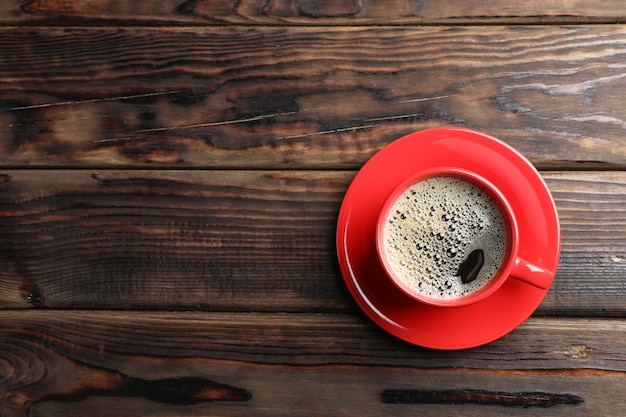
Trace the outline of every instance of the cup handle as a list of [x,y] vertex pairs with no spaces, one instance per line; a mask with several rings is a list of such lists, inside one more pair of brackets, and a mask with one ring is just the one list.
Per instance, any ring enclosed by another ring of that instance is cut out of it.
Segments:
[[511,273],[511,277],[541,289],[548,289],[552,282],[555,274],[553,272],[529,262],[527,260],[518,257],[515,261],[515,264]]

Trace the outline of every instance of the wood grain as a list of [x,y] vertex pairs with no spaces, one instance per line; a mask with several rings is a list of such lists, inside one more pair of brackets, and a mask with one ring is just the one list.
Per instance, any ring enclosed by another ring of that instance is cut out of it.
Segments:
[[174,171],[27,171],[8,172],[1,187],[4,202],[0,220],[2,249],[1,292],[7,294],[0,302],[1,306],[43,306],[68,307],[85,302],[93,307],[198,307],[212,309],[274,309],[299,310],[308,305],[329,308],[340,298],[334,252],[334,229],[340,202],[352,172],[338,172]]
[[288,168],[356,169],[385,144],[413,131],[435,126],[455,125],[478,129],[494,135],[516,147],[541,169],[623,169],[626,165],[626,144],[623,133],[626,122],[619,93],[626,86],[623,64],[626,26],[588,26],[354,27],[84,28],[3,28],[0,37],[0,167],[150,167],[267,169]]
[[[341,201],[355,171],[163,171],[17,170],[0,172],[0,294],[0,307],[101,308],[188,308],[227,311],[290,311],[297,312],[356,311],[356,307],[346,292],[338,269],[334,245],[336,221]],[[539,313],[602,316],[624,316],[626,248],[623,237],[626,233],[626,174],[621,172],[544,172],[544,176],[557,203],[562,227],[562,259],[552,288]]]
[[614,23],[623,22],[625,15],[620,1],[609,0],[598,2],[529,0],[522,4],[511,0],[488,2],[473,0],[466,1],[454,0],[443,3],[436,0],[387,0],[383,2],[372,0],[344,0],[329,2],[318,0],[165,0],[157,2],[135,2],[116,0],[68,1],[50,0],[5,0],[0,6],[0,21],[10,23],[55,24],[59,25],[76,24],[168,24],[172,25],[249,24],[277,25],[294,24],[318,25],[431,24],[466,24],[503,22],[518,23]]
[[[270,415],[308,416],[313,415],[413,415],[417,413],[455,415],[532,416],[539,412],[547,416],[617,415],[623,404],[626,326],[623,320],[532,319],[502,339],[480,348],[455,352],[431,351],[400,342],[364,319],[344,315],[160,313],[156,312],[107,312],[101,315],[79,311],[26,311],[1,311],[0,316],[0,375],[5,375],[0,390],[0,409],[4,416],[61,416],[70,414],[95,416]],[[516,399],[526,399],[524,405],[516,404]]]
[[[497,0],[223,0],[5,0],[0,3],[0,416],[5,417],[318,416],[620,416],[626,407],[626,283],[626,116],[621,98],[625,89],[626,17],[621,1]],[[539,168],[557,202],[563,234],[562,257],[554,284],[536,314],[508,336],[477,349],[447,352],[422,349],[400,341],[370,322],[351,299],[342,281],[335,253],[335,226],[340,203],[352,177],[368,158],[391,141],[416,130],[449,124],[490,132],[518,149]]]

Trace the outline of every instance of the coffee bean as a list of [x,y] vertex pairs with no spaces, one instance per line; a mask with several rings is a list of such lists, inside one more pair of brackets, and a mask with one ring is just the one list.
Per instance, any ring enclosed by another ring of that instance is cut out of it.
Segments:
[[484,252],[480,249],[476,249],[469,254],[465,261],[460,265],[457,273],[461,278],[462,283],[467,284],[471,282],[477,278],[478,274],[484,263]]

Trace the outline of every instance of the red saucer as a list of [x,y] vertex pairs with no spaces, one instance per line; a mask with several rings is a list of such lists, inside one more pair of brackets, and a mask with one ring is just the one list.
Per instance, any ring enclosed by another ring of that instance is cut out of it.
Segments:
[[400,291],[385,274],[376,254],[375,235],[377,217],[387,196],[397,185],[416,171],[441,166],[462,168],[475,172],[492,182],[507,198],[517,218],[520,236],[519,256],[537,265],[556,273],[560,254],[560,233],[558,216],[554,202],[540,174],[520,153],[499,140],[476,131],[454,128],[437,128],[410,134],[388,145],[369,160],[357,174],[345,195],[338,218],[337,247],[340,266],[346,285],[361,309],[376,323],[390,333],[408,342],[425,347],[441,349],[458,349],[474,347],[493,341],[516,328],[534,312],[548,292],[514,279],[509,279],[491,296],[474,304],[462,307],[434,307],[415,301]]

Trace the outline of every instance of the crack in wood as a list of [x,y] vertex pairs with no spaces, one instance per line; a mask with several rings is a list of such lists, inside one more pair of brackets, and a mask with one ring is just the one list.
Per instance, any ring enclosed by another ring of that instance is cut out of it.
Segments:
[[[245,118],[231,120],[212,122],[194,124],[181,126],[161,127],[137,130],[138,133],[146,133],[181,130],[198,128],[219,126],[252,122],[282,116],[296,114],[297,112],[293,111],[291,112],[285,112],[261,115]],[[97,143],[102,141],[93,141]]]
[[176,91],[157,92],[109,97],[97,98],[81,100],[75,100],[59,102],[36,104],[35,105],[19,106],[8,108],[9,111],[18,111],[29,110],[52,107],[94,103],[123,100],[131,100],[141,98],[153,97],[179,94],[185,92],[185,90],[174,90]]
[[511,392],[469,389],[448,389],[440,390],[418,389],[386,389],[379,395],[382,403],[411,405],[426,404],[445,404],[452,405],[471,404],[523,408],[546,408],[566,405],[573,406],[582,404],[585,399],[577,395],[566,393],[555,393],[534,391],[530,392]]
[[105,369],[99,369],[103,373],[98,382],[77,387],[68,386],[65,391],[35,396],[29,395],[25,392],[11,392],[7,394],[8,403],[13,407],[21,410],[27,415],[34,406],[46,402],[73,402],[82,401],[92,396],[113,397],[127,397],[144,398],[151,401],[163,404],[182,406],[216,401],[237,402],[244,402],[251,399],[252,395],[248,390],[200,377],[184,377],[150,380],[128,376],[116,371]]
[[371,128],[381,125],[379,124],[367,124],[365,125],[358,125],[333,129],[322,131],[307,133],[296,135],[285,136],[281,138],[281,140],[296,139],[300,138],[316,136],[336,133],[340,133],[352,131],[362,130]]

